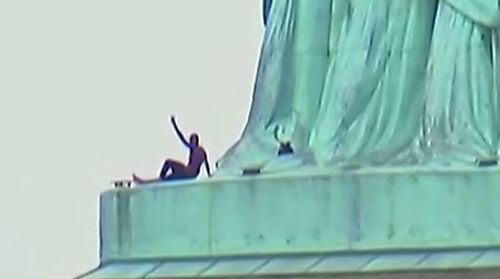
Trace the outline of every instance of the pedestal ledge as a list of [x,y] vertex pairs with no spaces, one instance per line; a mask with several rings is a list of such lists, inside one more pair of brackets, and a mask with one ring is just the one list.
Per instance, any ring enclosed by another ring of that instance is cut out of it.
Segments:
[[[343,274],[347,273],[360,275],[368,273],[437,271],[465,269],[469,270],[497,268],[500,264],[500,168],[455,168],[375,168],[349,171],[317,170],[243,177],[215,178],[208,180],[156,185],[132,189],[114,189],[101,194],[101,269],[82,278],[159,278],[184,277],[181,273],[187,272],[186,277],[223,277],[235,272],[240,276]],[[124,271],[139,275],[133,277],[106,275]]]

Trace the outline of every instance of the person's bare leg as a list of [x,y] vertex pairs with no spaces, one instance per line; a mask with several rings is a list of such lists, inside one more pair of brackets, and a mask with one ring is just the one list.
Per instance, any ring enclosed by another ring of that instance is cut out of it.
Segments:
[[[158,178],[150,179],[145,179],[138,177],[134,172],[132,175],[132,179],[134,183],[139,184],[143,184],[158,183],[158,182],[174,180],[182,178],[183,171],[186,167],[183,163],[171,159],[167,159],[164,163],[161,170]],[[171,173],[167,175],[170,170]]]
[[[182,173],[182,171],[186,168],[184,164],[178,161],[170,159],[167,159],[164,163],[160,172],[159,177],[160,179],[165,180],[169,180],[165,178],[167,178],[172,175],[176,175],[176,176]],[[167,174],[170,169],[171,173],[171,174],[167,176]]]
[[132,179],[134,183],[139,184],[144,184],[160,182],[163,180],[159,178],[151,179],[145,179],[138,177],[135,173],[133,174],[132,175]]

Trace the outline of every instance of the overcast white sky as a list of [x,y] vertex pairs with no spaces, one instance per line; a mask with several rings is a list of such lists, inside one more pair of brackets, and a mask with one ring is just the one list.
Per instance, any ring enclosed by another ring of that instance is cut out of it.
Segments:
[[202,143],[208,149],[212,164],[238,137],[246,121],[262,34],[261,0],[241,0],[81,1],[0,1],[0,176],[2,191],[0,198],[0,278],[32,279],[37,278],[57,279],[72,278],[98,265],[98,194],[110,187],[108,183],[111,179],[127,177],[134,171],[143,176],[155,176],[164,157],[186,158],[186,152],[178,142],[169,125],[169,114],[175,114],[183,131],[199,131]]

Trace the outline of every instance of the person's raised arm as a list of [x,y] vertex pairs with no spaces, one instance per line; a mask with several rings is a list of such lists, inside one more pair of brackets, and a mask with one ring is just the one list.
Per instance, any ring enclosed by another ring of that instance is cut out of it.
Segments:
[[184,136],[178,127],[174,116],[171,116],[170,120],[177,135],[181,141],[185,146],[189,147],[189,143]]

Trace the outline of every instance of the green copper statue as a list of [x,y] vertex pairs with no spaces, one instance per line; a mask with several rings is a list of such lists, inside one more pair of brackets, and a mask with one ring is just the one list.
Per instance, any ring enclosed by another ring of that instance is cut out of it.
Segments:
[[285,0],[275,1],[265,0],[263,4],[266,29],[248,122],[240,139],[218,162],[219,171],[231,171],[276,161],[276,151],[280,142],[289,142],[294,152],[281,161],[303,166],[435,164],[473,163],[477,160],[496,158],[499,145],[500,122],[498,88],[498,28],[500,24],[500,4],[494,0]]
[[434,21],[431,50],[427,61],[424,102],[424,112],[421,131],[422,146],[428,159],[435,160],[444,160],[450,162],[468,162],[477,159],[496,157],[499,145],[500,120],[498,84],[499,80],[498,63],[499,47],[498,43],[499,37],[498,29],[500,25],[499,2],[486,0],[449,0],[438,2],[438,9]]

